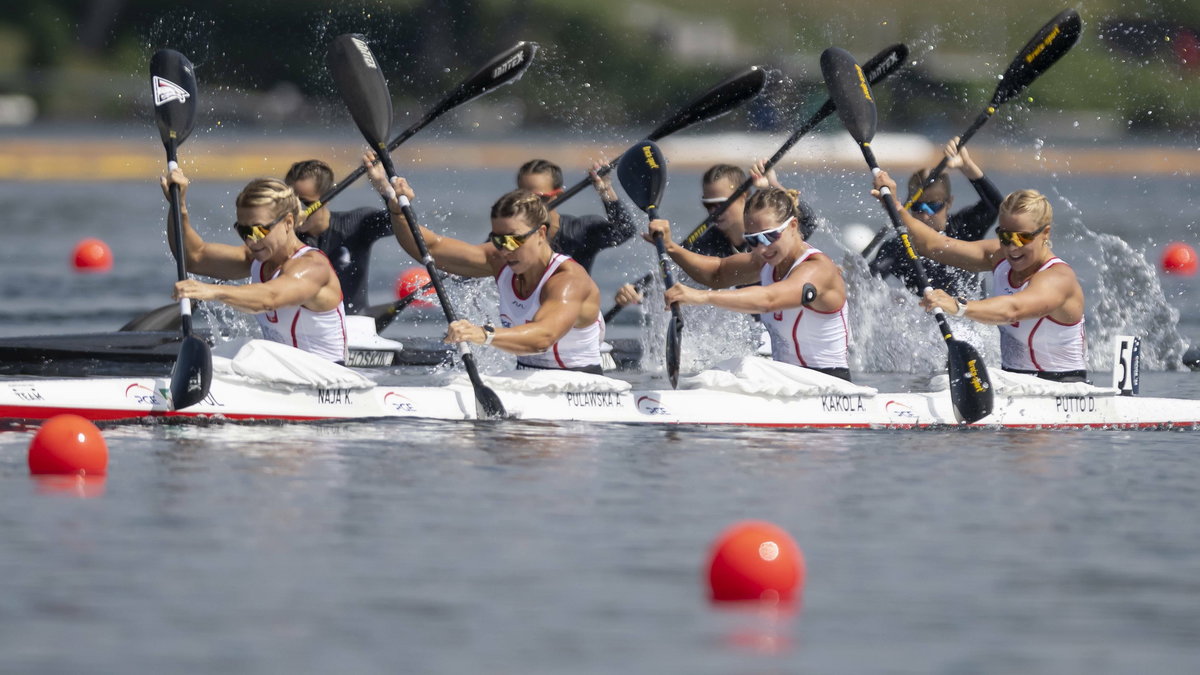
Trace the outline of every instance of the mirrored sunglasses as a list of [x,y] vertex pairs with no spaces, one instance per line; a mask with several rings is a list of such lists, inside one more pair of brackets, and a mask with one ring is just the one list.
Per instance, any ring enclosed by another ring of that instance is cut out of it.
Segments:
[[941,211],[946,206],[945,202],[921,201],[915,201],[910,208],[913,213],[918,214],[933,215]]
[[504,234],[490,233],[488,239],[497,250],[508,251],[514,251],[521,247],[528,238],[541,229],[542,225],[538,225],[524,234],[515,235],[511,234]]
[[259,241],[269,234],[270,230],[287,216],[289,212],[285,212],[266,225],[246,225],[235,222],[233,226],[235,231],[241,239],[248,239],[253,242]]
[[1032,232],[1020,232],[1003,230],[997,229],[996,233],[998,238],[1002,244],[1020,247],[1027,245],[1046,229],[1047,225],[1044,225]]
[[744,234],[744,238],[750,247],[767,246],[779,240],[788,226],[795,220],[794,216],[784,221],[780,226],[767,230],[755,233],[748,233]]

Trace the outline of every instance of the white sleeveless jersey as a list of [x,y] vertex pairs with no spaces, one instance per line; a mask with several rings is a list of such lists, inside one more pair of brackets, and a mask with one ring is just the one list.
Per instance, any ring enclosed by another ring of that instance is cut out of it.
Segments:
[[[848,345],[850,333],[845,301],[838,310],[831,312],[822,312],[803,306],[760,314],[761,319],[771,338],[772,358],[777,361],[812,368],[848,368]],[[760,280],[763,287],[775,283],[772,265],[764,265],[760,272]],[[799,265],[811,256],[822,252],[811,245],[804,254],[798,258],[788,271],[789,275]]]
[[[596,322],[584,328],[572,328],[547,351],[538,354],[518,356],[517,363],[540,368],[565,369],[600,365],[600,345],[604,338],[605,328],[602,316],[598,316]],[[500,322],[506,328],[531,322],[540,307],[540,295],[546,282],[558,267],[572,258],[555,253],[537,285],[527,297],[520,297],[515,290],[515,276],[510,267],[505,266],[496,277],[500,301]]]
[[[1061,372],[1087,369],[1087,348],[1083,317],[1075,324],[1062,324],[1047,316],[999,325],[1001,341],[1002,367],[1011,370]],[[1011,266],[1006,257],[993,270],[993,296],[1012,295],[1026,288],[1028,281],[1017,287],[1012,286],[1010,279]],[[1053,257],[1038,269],[1039,272],[1057,264],[1068,264],[1057,257]]]
[[[292,346],[335,362],[346,361],[347,353],[344,305],[340,300],[336,308],[322,312],[315,312],[299,305],[283,307],[255,315],[264,337],[269,340]],[[270,280],[263,277],[262,263],[256,259],[251,264],[251,283],[263,283]],[[313,247],[305,246],[288,259],[293,259],[311,251],[321,252]],[[276,270],[271,280],[279,275],[280,270]]]

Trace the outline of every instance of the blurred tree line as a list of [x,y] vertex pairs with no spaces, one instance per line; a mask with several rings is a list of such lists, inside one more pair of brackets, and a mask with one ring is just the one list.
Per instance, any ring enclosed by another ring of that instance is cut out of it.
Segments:
[[[400,111],[423,109],[497,53],[520,40],[536,40],[544,47],[532,72],[505,96],[521,100],[512,113],[526,126],[595,127],[598,119],[613,125],[653,123],[727,75],[753,62],[780,67],[786,79],[751,118],[760,126],[789,125],[793,108],[812,109],[824,99],[815,57],[825,45],[840,43],[864,58],[892,41],[908,42],[918,64],[880,90],[886,126],[918,126],[949,119],[953,127],[973,116],[989,97],[997,75],[1039,25],[1061,9],[1033,0],[1010,0],[982,8],[951,0],[928,0],[917,7],[882,8],[864,0],[843,0],[837,4],[772,0],[663,0],[656,2],[561,0],[271,0],[174,3],[146,0],[6,0],[0,15],[0,92],[34,95],[45,119],[126,118],[141,114],[148,56],[159,47],[178,48],[196,63],[203,93],[222,119],[233,122],[318,121],[335,107],[336,96],[324,68],[324,49],[332,37],[345,32],[366,33],[384,66]],[[1126,131],[1197,131],[1200,96],[1200,3],[1193,0],[1126,1],[1094,0],[1082,11],[1086,28],[1081,44],[1034,87],[1037,95],[1022,103],[1036,114],[1095,114]],[[980,55],[979,63],[956,70],[949,54]]]

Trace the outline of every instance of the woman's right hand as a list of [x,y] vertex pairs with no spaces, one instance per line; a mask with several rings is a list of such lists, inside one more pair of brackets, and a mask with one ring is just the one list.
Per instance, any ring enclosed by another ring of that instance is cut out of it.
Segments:
[[415,193],[405,178],[398,176],[394,177],[389,185],[386,172],[381,162],[377,161],[377,154],[370,149],[363,153],[363,165],[369,180],[379,194],[390,203],[397,200],[397,195],[405,195],[410,201],[415,199]]
[[870,194],[881,201],[883,200],[882,189],[886,187],[889,189],[893,199],[895,199],[897,186],[895,181],[891,178],[887,172],[882,170],[875,175],[873,181],[874,187]]
[[174,184],[179,185],[181,207],[186,201],[186,193],[190,182],[180,168],[176,167],[168,172],[168,175],[160,177],[160,186],[163,192],[164,197],[169,203],[170,199],[170,185]]

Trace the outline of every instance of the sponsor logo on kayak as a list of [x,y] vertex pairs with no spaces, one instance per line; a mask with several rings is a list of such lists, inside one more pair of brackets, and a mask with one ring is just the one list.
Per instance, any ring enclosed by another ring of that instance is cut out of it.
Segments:
[[565,394],[568,405],[574,407],[602,407],[606,408],[621,407],[623,404],[622,395],[616,392],[566,392]]
[[152,86],[154,97],[155,107],[161,106],[173,101],[177,101],[181,103],[185,102],[190,95],[186,89],[179,85],[164,78],[157,76],[152,76]]
[[395,359],[395,352],[388,350],[351,350],[347,359],[346,365],[357,367],[379,367],[391,365]]
[[668,415],[669,411],[664,407],[658,399],[647,395],[643,395],[637,399],[637,405],[639,412],[648,415]]
[[389,407],[397,412],[410,413],[417,413],[417,408],[411,399],[404,395],[397,392],[390,391],[383,397],[384,405]]
[[822,412],[856,412],[865,411],[865,407],[861,395],[821,395]]
[[1077,412],[1096,412],[1096,400],[1094,396],[1088,395],[1086,396],[1055,396],[1055,406],[1057,411],[1066,413]]
[[352,405],[350,397],[351,389],[326,389],[318,388],[316,394],[318,403],[328,405]]
[[164,403],[166,399],[166,394],[164,393],[161,398],[153,389],[137,383],[128,386],[125,391],[125,397],[140,405],[146,405],[155,406]]
[[491,76],[493,79],[497,78],[523,63],[526,58],[523,49],[493,69]]
[[18,386],[10,386],[10,389],[16,398],[26,401],[44,401],[44,398],[34,386],[22,385]]
[[901,402],[893,400],[889,400],[885,405],[885,411],[891,416],[911,419],[916,420],[917,416],[910,406]]
[[[198,405],[201,404],[213,407],[227,407],[223,404],[209,391],[200,401]],[[160,388],[157,392],[163,402],[170,399],[170,393],[168,388]],[[189,383],[189,391],[195,389],[199,388],[198,380],[194,378]],[[194,386],[190,383],[196,382]],[[157,404],[156,400],[154,403]]]

